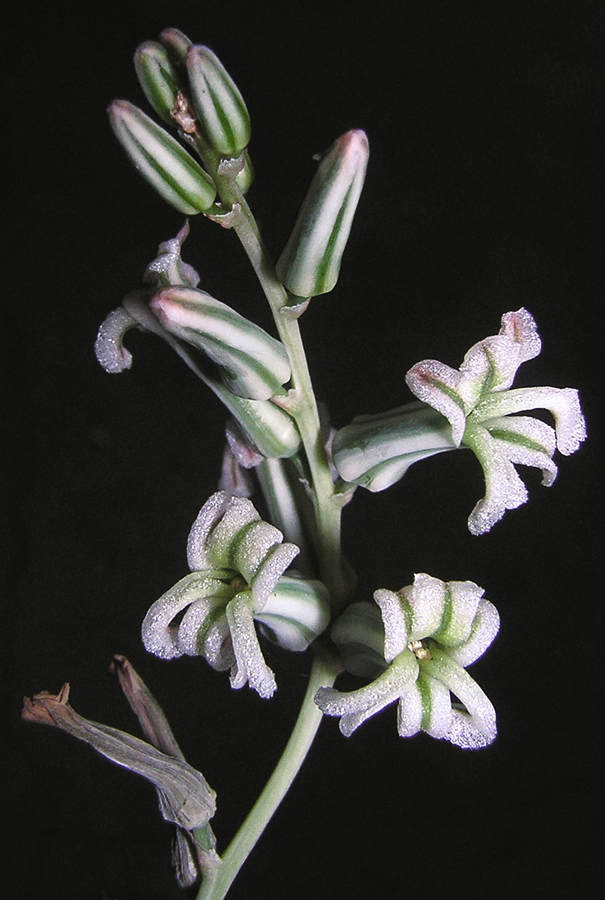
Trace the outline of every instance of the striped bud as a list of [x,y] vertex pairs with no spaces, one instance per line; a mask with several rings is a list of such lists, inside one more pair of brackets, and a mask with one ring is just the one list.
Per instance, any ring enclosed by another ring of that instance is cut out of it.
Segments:
[[226,384],[238,396],[256,400],[266,400],[277,394],[284,394],[283,386],[290,378],[290,363],[284,346],[257,325],[245,318],[225,304],[198,290],[181,286],[170,286],[154,294],[150,302],[151,309],[168,332],[203,351],[220,367]]
[[301,444],[300,432],[291,416],[269,400],[251,400],[237,396],[217,381],[208,382],[210,387],[236,419],[240,427],[256,451],[266,458],[288,458],[294,456]]
[[187,68],[192,99],[205,139],[213,150],[221,156],[229,158],[238,158],[250,142],[250,118],[241,93],[215,54],[207,47],[199,45],[191,45],[187,54]]
[[142,89],[148,101],[155,111],[164,121],[173,126],[177,125],[174,116],[180,101],[178,97],[183,97],[178,75],[172,63],[166,48],[154,41],[146,41],[137,48],[134,57],[134,63],[136,74]]
[[133,104],[123,100],[115,100],[108,109],[111,127],[134,166],[166,202],[183,214],[192,215],[206,211],[212,204],[216,195],[214,183],[199,165],[176,140]]
[[342,256],[349,236],[353,218],[364,182],[369,154],[369,146],[366,134],[360,130],[351,130],[337,139],[321,160],[301,208],[291,236],[277,263],[277,275],[291,294],[306,298],[328,292],[333,289],[338,278]]
[[347,671],[357,676],[373,678],[385,669],[384,650],[384,631],[379,608],[375,603],[358,602],[348,605],[335,622],[331,630],[331,638],[337,646],[344,665]]
[[395,409],[382,414],[356,417],[353,422],[336,433],[332,446],[333,461],[340,476],[346,481],[360,485],[373,492],[384,490],[403,477],[407,470],[414,462],[448,450],[456,449],[450,424],[444,416],[422,403],[416,402]]
[[178,29],[174,28],[169,28],[162,31],[159,37],[161,44],[167,49],[171,59],[179,66],[184,66],[186,62],[187,53],[193,42],[182,32]]
[[260,612],[255,615],[262,634],[274,643],[285,649],[298,652],[304,651],[328,626],[330,619],[330,602],[328,592],[322,582],[305,579],[293,573],[282,576]]

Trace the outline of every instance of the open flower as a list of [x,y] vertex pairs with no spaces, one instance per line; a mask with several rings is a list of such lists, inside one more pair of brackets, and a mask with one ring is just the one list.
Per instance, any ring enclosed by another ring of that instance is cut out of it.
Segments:
[[339,617],[332,630],[332,638],[339,648],[345,664],[353,660],[352,671],[359,674],[382,668],[372,682],[357,690],[343,693],[333,688],[319,688],[315,703],[328,715],[340,716],[340,729],[347,737],[367,719],[391,703],[398,703],[398,730],[401,737],[409,737],[421,730],[464,748],[481,748],[492,742],[496,735],[496,717],[492,704],[464,667],[475,661],[490,645],[499,628],[499,616],[494,606],[483,598],[483,590],[471,581],[445,583],[426,574],[416,574],[414,584],[395,592],[384,589],[375,591],[376,606],[366,603],[353,604]]
[[[542,469],[543,485],[552,485],[558,469],[552,459],[555,449],[565,456],[575,452],[586,435],[585,424],[576,390],[550,387],[534,387],[510,390],[520,363],[538,356],[541,346],[534,319],[524,308],[504,314],[499,333],[476,344],[468,351],[458,371],[435,360],[424,360],[408,371],[406,378],[407,384],[416,396],[443,415],[450,423],[454,445],[472,448],[483,468],[486,486],[485,496],[474,508],[468,521],[469,529],[474,535],[486,532],[501,518],[506,510],[517,507],[527,501],[527,490],[514,468],[518,463]],[[535,418],[510,414],[539,408],[548,410],[554,418],[555,429]]]
[[210,497],[198,515],[189,535],[187,553],[191,572],[151,606],[143,622],[142,635],[145,648],[159,657],[168,659],[183,655],[203,655],[215,670],[231,669],[231,686],[238,689],[247,683],[263,697],[270,697],[276,689],[274,674],[265,662],[255,629],[255,620],[266,635],[281,646],[298,651],[303,650],[326,628],[329,621],[329,597],[322,583],[283,574],[299,551],[295,544],[283,542],[282,531],[262,520],[250,500],[220,491]]

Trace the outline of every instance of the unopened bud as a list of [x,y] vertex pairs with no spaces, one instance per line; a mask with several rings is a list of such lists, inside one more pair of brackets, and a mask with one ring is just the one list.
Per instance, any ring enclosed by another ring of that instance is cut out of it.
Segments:
[[159,116],[170,125],[176,125],[174,113],[177,109],[182,92],[178,76],[165,47],[154,41],[147,41],[140,45],[135,52],[134,61],[136,75],[148,101]]
[[185,65],[188,51],[193,42],[182,32],[178,29],[174,28],[170,28],[162,31],[159,38],[160,42],[167,50],[172,60],[178,65]]
[[260,623],[262,633],[270,640],[285,649],[298,652],[304,651],[327,627],[330,621],[330,598],[327,590],[321,581],[305,579],[292,572],[282,576],[260,612],[255,615],[256,621]]
[[243,97],[232,79],[216,55],[207,47],[199,45],[192,45],[187,54],[187,68],[192,99],[205,138],[212,149],[221,156],[229,158],[238,158],[248,145],[250,140],[250,119]]
[[277,263],[277,274],[287,289],[294,295],[306,298],[329,292],[337,282],[343,252],[349,236],[353,218],[364,182],[369,154],[369,146],[366,134],[360,130],[351,130],[337,139],[321,160],[301,208],[291,236]]
[[125,100],[115,100],[108,109],[112,129],[134,166],[166,202],[182,213],[191,215],[206,211],[212,204],[216,195],[216,189],[211,179],[201,167],[176,140],[137,107]]
[[251,399],[266,400],[275,395],[284,393],[283,385],[290,379],[290,363],[284,346],[256,324],[248,320],[227,305],[196,289],[178,286],[172,286],[156,292],[149,305],[163,325],[170,333],[205,352],[221,369],[225,382],[235,394]]

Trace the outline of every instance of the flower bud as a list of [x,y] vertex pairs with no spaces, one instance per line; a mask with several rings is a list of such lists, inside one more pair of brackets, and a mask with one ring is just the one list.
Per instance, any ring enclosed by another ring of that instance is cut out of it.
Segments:
[[375,603],[357,602],[349,605],[336,620],[331,630],[331,638],[337,646],[344,665],[347,671],[357,676],[373,678],[386,668],[384,656],[384,631],[379,608]]
[[182,32],[178,29],[174,28],[169,28],[162,31],[159,38],[161,43],[167,50],[174,63],[180,66],[186,64],[187,53],[193,42]]
[[353,218],[364,182],[369,154],[369,146],[366,134],[360,130],[352,130],[338,138],[321,160],[301,208],[291,236],[277,263],[277,275],[291,294],[306,298],[325,293],[333,289],[337,281],[343,252],[349,236]]
[[221,156],[229,158],[238,158],[250,142],[250,119],[242,95],[216,55],[206,46],[194,45],[189,48],[187,55],[187,67],[192,100],[200,122],[201,129],[210,147]]
[[265,458],[288,458],[294,456],[301,444],[301,437],[293,418],[278,406],[267,400],[251,400],[237,396],[218,382],[212,382],[210,387],[236,419],[240,427],[254,448]]
[[214,183],[199,165],[176,140],[133,104],[123,100],[115,100],[108,109],[111,127],[131,161],[144,178],[151,184],[164,200],[180,212],[189,215],[206,211],[212,204],[216,195]]
[[173,114],[177,108],[182,94],[178,76],[165,47],[154,41],[147,41],[140,45],[135,52],[134,61],[136,75],[148,101],[155,111],[164,121],[173,126],[176,124]]
[[266,400],[275,395],[284,393],[283,386],[290,378],[290,363],[284,346],[254,323],[246,319],[234,310],[202,291],[181,286],[171,286],[156,293],[150,303],[151,308],[168,332],[205,352],[220,367],[225,382],[235,394],[249,399]]
[[328,592],[322,582],[303,578],[291,572],[282,576],[260,612],[255,615],[256,621],[260,623],[261,633],[270,640],[285,649],[298,652],[304,651],[328,626],[330,619],[330,601]]

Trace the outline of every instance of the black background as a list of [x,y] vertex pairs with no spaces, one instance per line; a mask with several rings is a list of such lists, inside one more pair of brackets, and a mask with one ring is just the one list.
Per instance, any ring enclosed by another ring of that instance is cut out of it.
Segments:
[[[392,707],[344,740],[334,720],[326,721],[295,785],[233,887],[230,898],[361,898],[445,891],[449,896],[546,896],[554,886],[567,898],[595,891],[600,863],[591,808],[601,777],[602,641],[600,395],[603,364],[602,299],[603,18],[601,2],[470,3],[282,3],[105,2],[101,4],[16,4],[5,19],[4,142],[12,152],[4,169],[9,197],[1,326],[6,469],[3,510],[8,567],[2,577],[4,725],[8,755],[4,850],[19,885],[10,896],[123,900],[170,900],[179,896],[169,868],[169,828],[159,818],[153,790],[64,735],[19,722],[20,697],[70,681],[73,707],[90,718],[128,730],[137,728],[107,668],[114,651],[128,655],[163,705],[186,754],[219,793],[216,833],[223,848],[276,764],[304,690],[307,660],[267,651],[280,687],[271,703],[229,688],[228,679],[194,658],[165,663],[144,654],[139,625],[148,605],[186,572],[184,545],[190,524],[217,481],[222,443],[222,408],[159,340],[133,335],[133,371],[109,377],[91,352],[98,324],[139,281],[159,242],[175,235],[182,221],[132,171],[108,129],[104,108],[116,96],[145,105],[130,62],[136,45],[171,25],[215,49],[240,86],[251,111],[256,182],[249,196],[273,253],[279,254],[313,170],[313,156],[349,127],[364,127],[372,148],[368,176],[339,282],[332,294],[315,301],[301,322],[313,372],[336,425],[407,402],[404,373],[416,361],[430,356],[457,367],[469,345],[498,330],[501,313],[525,305],[538,320],[543,353],[520,370],[517,383],[580,388],[591,437],[576,456],[560,461],[559,480],[545,491],[535,470],[524,471],[532,499],[481,538],[472,538],[464,523],[483,486],[479,466],[470,454],[445,454],[414,467],[403,482],[382,495],[359,493],[345,514],[345,546],[360,575],[360,598],[379,586],[398,588],[418,572],[479,582],[502,615],[501,635],[473,672],[499,711],[499,739],[488,750],[468,753],[424,736],[399,740]],[[183,255],[201,271],[203,289],[269,326],[262,298],[233,235],[198,217]]]

